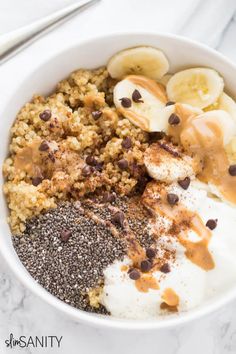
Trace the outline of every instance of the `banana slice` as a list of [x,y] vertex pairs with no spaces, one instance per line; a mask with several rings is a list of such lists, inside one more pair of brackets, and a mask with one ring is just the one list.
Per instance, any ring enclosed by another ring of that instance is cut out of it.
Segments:
[[[192,115],[198,115],[204,113],[201,109],[186,104],[166,105],[167,100],[165,90],[162,85],[152,80],[142,76],[130,75],[116,85],[114,89],[114,103],[119,112],[128,119],[135,125],[148,132],[154,132],[161,131],[168,132],[169,126],[169,119],[172,113],[177,113],[184,121]],[[138,100],[134,100],[133,97],[134,92],[138,92],[140,97]]]
[[186,125],[182,131],[180,136],[182,145],[187,149],[192,146],[197,145],[201,146],[201,149],[207,150],[211,144],[221,144],[221,137],[223,137],[223,148],[227,145],[236,134],[236,125],[234,121],[230,115],[226,112],[222,110],[212,110],[199,115],[192,121],[187,122]]
[[144,163],[147,169],[149,175],[156,180],[161,182],[170,183],[185,179],[187,177],[193,178],[195,174],[196,164],[194,159],[187,155],[183,153],[179,147],[173,145],[169,142],[160,141],[151,145],[146,151],[144,155]]
[[[119,112],[131,121],[135,125],[146,131],[157,131],[164,130],[165,128],[166,121],[159,121],[158,118],[161,109],[164,108],[167,101],[166,95],[163,86],[154,81],[143,76],[133,75],[129,75],[115,86],[113,95],[114,97],[114,103]],[[134,92],[138,92],[140,96],[140,100],[134,100],[133,96]],[[124,99],[128,99],[130,104],[124,104]]]
[[169,64],[167,59],[163,52],[155,48],[151,47],[141,46],[143,47],[137,47],[124,50],[114,55],[108,62],[107,69],[111,77],[118,79],[122,79],[127,75],[132,74],[145,75],[145,76],[155,80],[162,78],[169,70]]
[[220,198],[225,202],[236,205],[236,181],[234,176],[229,172],[230,160],[228,153],[228,149],[231,144],[229,143],[236,137],[236,123],[230,115],[226,111],[220,110],[213,110],[204,113],[187,121],[185,126],[181,132],[180,139],[182,146],[190,153],[197,154],[203,162],[203,169],[198,175],[200,180],[208,183],[211,193]]
[[211,106],[207,107],[206,107],[205,111],[215,110],[216,109],[223,110],[230,114],[231,116],[234,120],[236,123],[236,102],[228,95],[224,92],[220,95],[220,96],[216,102],[214,102]]
[[204,108],[210,105],[216,101],[222,93],[224,86],[224,82],[222,78],[215,70],[206,68],[194,68],[190,69],[184,70],[173,75],[168,82],[166,87],[168,99],[175,102],[186,103],[200,108]]

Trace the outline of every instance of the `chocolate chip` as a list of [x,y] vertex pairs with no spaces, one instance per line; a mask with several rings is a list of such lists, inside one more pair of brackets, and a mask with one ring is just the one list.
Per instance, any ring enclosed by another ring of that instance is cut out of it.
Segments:
[[45,141],[44,141],[40,144],[39,149],[39,151],[47,151],[49,148],[49,146],[47,142]]
[[126,159],[122,159],[117,162],[118,167],[122,170],[127,170],[128,166],[128,161]]
[[172,101],[168,101],[166,104],[166,106],[174,105],[176,103]]
[[32,180],[32,185],[37,186],[42,182],[43,178],[41,177],[33,177]]
[[82,171],[82,175],[85,177],[86,177],[90,176],[93,172],[94,171],[93,167],[86,165],[88,166],[83,167]]
[[160,269],[161,272],[165,273],[169,273],[171,270],[170,265],[167,263],[166,263],[162,265]]
[[132,280],[138,280],[140,277],[141,276],[139,271],[136,269],[132,269],[131,271],[130,269],[129,276]]
[[116,195],[113,191],[113,193],[111,193],[107,191],[106,191],[103,196],[102,202],[103,200],[104,204],[106,202],[114,202],[116,199]]
[[148,260],[144,260],[142,261],[141,262],[140,267],[142,272],[148,272],[152,267],[152,265],[150,261]]
[[184,178],[183,180],[179,180],[178,183],[184,190],[187,190],[190,184],[190,180],[191,181],[189,177]]
[[47,121],[51,118],[51,111],[48,109],[45,110],[39,114],[40,119],[46,122]]
[[174,205],[178,203],[179,199],[179,198],[176,194],[172,193],[168,193],[170,194],[167,194],[167,200],[170,205]]
[[130,149],[132,146],[132,141],[130,137],[127,137],[123,139],[122,144],[121,144],[123,148],[128,149]]
[[171,114],[168,120],[168,123],[171,125],[177,125],[180,123],[180,119],[179,116],[174,113],[172,114]]
[[67,242],[69,238],[70,238],[72,234],[71,231],[67,230],[63,230],[60,235],[61,239],[63,242]]
[[149,133],[150,141],[150,142],[154,142],[160,140],[164,138],[165,134],[165,133],[160,131],[158,132],[153,132]]
[[152,248],[148,248],[146,251],[146,256],[150,259],[154,258],[156,254],[156,250]]
[[131,107],[132,103],[130,99],[126,97],[124,97],[120,99],[121,103],[121,104],[124,108],[128,108]]
[[96,110],[98,111],[93,111],[92,113],[92,117],[96,120],[97,120],[101,117],[102,113],[100,110]]
[[53,163],[55,163],[56,160],[54,155],[53,152],[49,152],[48,156]]
[[113,215],[111,219],[112,223],[117,224],[120,226],[124,226],[124,219],[125,221],[124,213],[119,211],[117,212]]
[[209,219],[206,223],[206,225],[210,230],[214,230],[217,226],[217,224],[218,220],[216,219]]
[[87,156],[85,160],[87,164],[91,166],[95,166],[97,163],[97,161],[95,157],[91,156]]
[[142,97],[140,93],[137,89],[135,89],[132,95],[132,100],[136,103],[141,103],[143,102]]
[[101,172],[103,169],[103,163],[101,162],[97,162],[95,166],[94,166],[97,171]]
[[232,176],[236,176],[236,164],[232,165],[231,165],[228,170],[230,175]]

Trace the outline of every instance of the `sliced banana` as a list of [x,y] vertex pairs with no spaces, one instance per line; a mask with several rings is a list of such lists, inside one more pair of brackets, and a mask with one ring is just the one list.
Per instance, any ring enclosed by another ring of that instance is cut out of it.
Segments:
[[169,68],[169,64],[167,59],[163,52],[158,49],[151,47],[146,46],[142,46],[124,50],[114,55],[108,62],[107,69],[111,77],[118,79],[123,79],[126,75],[133,74],[144,75],[149,78],[156,80],[161,78],[168,72]]
[[[119,82],[115,87],[113,95],[114,97],[114,103],[119,112],[127,118],[135,125],[146,131],[159,131],[165,129],[166,121],[159,121],[158,118],[161,109],[164,108],[167,101],[166,95],[162,85],[159,84],[154,81],[143,76],[131,75]],[[132,98],[133,94],[136,90],[141,94],[140,102],[135,102]],[[130,101],[130,107],[125,107],[122,104],[122,99],[127,97]]]
[[199,108],[204,108],[210,105],[216,101],[222,93],[224,86],[224,82],[222,78],[215,70],[207,68],[194,68],[190,69],[184,70],[173,75],[168,82],[166,87],[168,99],[175,102],[186,103]]
[[146,151],[144,157],[144,163],[147,169],[149,175],[156,180],[161,182],[170,183],[178,181],[183,179],[187,177],[194,177],[195,173],[195,163],[194,159],[187,155],[182,153],[179,147],[175,146],[168,142],[158,142],[151,145]]
[[228,95],[224,92],[220,95],[220,96],[216,102],[215,102],[210,106],[205,109],[206,111],[213,110],[217,109],[227,111],[225,112],[229,113],[236,123],[236,102]]
[[[116,85],[114,89],[114,103],[119,112],[128,119],[135,125],[146,131],[151,132],[163,131],[168,133],[169,127],[169,119],[172,113],[177,113],[184,121],[193,115],[195,116],[203,113],[202,109],[185,104],[175,104],[166,106],[167,99],[163,86],[152,80],[142,76],[130,75]],[[135,102],[132,97],[135,91],[138,91],[141,97],[139,102]],[[129,107],[125,107],[122,104],[122,99],[126,98],[130,101]]]

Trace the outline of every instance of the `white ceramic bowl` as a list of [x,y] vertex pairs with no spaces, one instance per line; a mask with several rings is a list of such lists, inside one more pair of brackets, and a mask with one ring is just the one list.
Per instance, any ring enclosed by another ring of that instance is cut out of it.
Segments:
[[[223,56],[211,49],[195,42],[173,35],[146,33],[123,33],[110,35],[81,42],[69,49],[62,51],[57,55],[44,62],[32,73],[28,73],[27,77],[19,87],[14,87],[9,103],[5,107],[0,121],[1,143],[0,160],[1,166],[8,153],[9,130],[19,109],[36,93],[49,94],[54,88],[56,83],[67,76],[74,70],[80,68],[95,68],[106,64],[108,59],[116,52],[129,47],[140,45],[147,45],[154,46],[163,50],[170,62],[170,73],[187,67],[206,66],[216,69],[224,78],[227,91],[236,97],[236,66]],[[218,309],[231,300],[236,298],[236,284],[232,284],[232,288],[218,295],[194,310],[172,317],[167,317],[163,320],[138,321],[128,320],[121,320],[110,317],[103,317],[78,310],[62,302],[38,285],[27,272],[19,260],[12,246],[10,230],[7,221],[8,210],[2,192],[0,200],[0,228],[1,232],[0,241],[0,251],[10,267],[27,288],[59,311],[81,322],[101,327],[125,329],[136,329],[146,330],[166,328],[180,325],[198,318]],[[1,176],[1,186],[3,181]]]

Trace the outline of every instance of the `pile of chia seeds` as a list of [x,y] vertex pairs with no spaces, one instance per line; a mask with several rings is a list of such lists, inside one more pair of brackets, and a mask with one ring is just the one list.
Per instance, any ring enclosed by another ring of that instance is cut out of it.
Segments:
[[[103,270],[117,259],[122,259],[125,253],[125,245],[122,240],[114,237],[111,233],[109,229],[101,224],[97,224],[92,220],[85,216],[82,210],[72,203],[64,203],[59,205],[56,209],[52,209],[45,213],[31,219],[26,224],[26,229],[22,236],[13,236],[13,244],[20,259],[33,278],[47,290],[61,300],[77,308],[92,312],[106,313],[105,309],[101,307],[97,309],[92,308],[89,304],[87,293],[90,289],[96,287],[103,280]],[[65,243],[65,235],[69,235],[68,239]]]
[[[122,217],[127,220],[130,228],[141,245],[148,249],[155,241],[147,228],[147,221],[150,217],[142,206],[137,203],[135,199],[131,202],[126,196],[107,202],[87,200],[80,202],[67,202],[60,204],[55,208],[28,220],[26,224],[26,229],[23,235],[13,236],[13,244],[20,259],[33,278],[47,290],[61,300],[77,308],[90,312],[107,313],[101,305],[97,310],[89,305],[88,292],[102,284],[104,279],[103,270],[116,260],[122,260],[127,251],[127,246],[122,226]],[[119,209],[118,223],[114,221],[114,214]],[[116,234],[113,233],[116,228]]]

